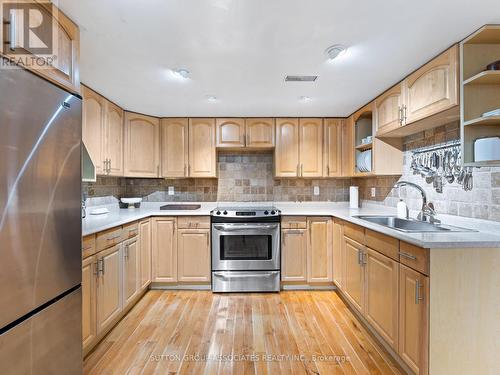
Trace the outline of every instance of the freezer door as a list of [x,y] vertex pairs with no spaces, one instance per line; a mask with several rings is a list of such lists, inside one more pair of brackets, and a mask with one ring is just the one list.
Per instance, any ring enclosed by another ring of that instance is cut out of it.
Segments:
[[2,366],[0,372],[4,375],[32,375],[41,374],[82,375],[81,314],[81,288],[78,289],[4,333],[0,335],[0,362]]
[[0,257],[2,268],[0,274],[0,329],[62,293],[81,283],[81,165],[80,161],[81,129],[81,100],[28,72],[18,69],[2,71],[0,75]]

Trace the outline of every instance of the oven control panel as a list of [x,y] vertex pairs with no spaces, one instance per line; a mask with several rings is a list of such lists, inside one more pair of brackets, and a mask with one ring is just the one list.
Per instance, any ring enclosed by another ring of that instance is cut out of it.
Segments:
[[250,218],[267,217],[280,216],[281,212],[277,209],[273,207],[252,208],[230,207],[221,207],[214,209],[211,213],[212,216],[221,217],[230,217],[239,218],[252,217]]

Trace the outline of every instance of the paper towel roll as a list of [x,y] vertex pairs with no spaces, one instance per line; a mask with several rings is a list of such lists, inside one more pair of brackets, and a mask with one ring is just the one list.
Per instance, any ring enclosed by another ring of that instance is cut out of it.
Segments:
[[349,189],[350,204],[350,208],[359,208],[359,188],[356,186],[351,186]]

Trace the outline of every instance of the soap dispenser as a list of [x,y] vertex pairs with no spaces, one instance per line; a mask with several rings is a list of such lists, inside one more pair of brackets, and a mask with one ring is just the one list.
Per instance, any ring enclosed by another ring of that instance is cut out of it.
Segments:
[[404,201],[400,198],[400,200],[397,205],[397,217],[403,219],[408,219],[409,217],[409,211],[408,207]]

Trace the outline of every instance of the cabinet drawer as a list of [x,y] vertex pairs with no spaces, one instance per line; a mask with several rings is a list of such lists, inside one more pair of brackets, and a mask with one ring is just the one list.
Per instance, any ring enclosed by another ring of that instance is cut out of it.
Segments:
[[138,222],[132,222],[134,223],[130,223],[123,226],[122,232],[123,240],[125,240],[131,238],[132,238],[138,235]]
[[82,259],[86,258],[96,253],[96,238],[95,234],[84,237],[82,240]]
[[210,229],[210,217],[206,216],[181,216],[179,217],[178,218],[178,228],[181,229]]
[[120,226],[98,233],[96,241],[97,245],[97,250],[98,252],[113,246],[121,242],[122,240],[122,227]]
[[379,252],[397,261],[399,260],[399,240],[377,232],[370,230],[366,229],[365,234],[365,245],[370,248]]
[[306,229],[307,227],[307,217],[303,216],[289,216],[285,217],[282,217],[281,227],[284,229]]
[[344,225],[344,235],[361,244],[365,244],[365,229],[357,225],[351,223],[345,222]]
[[399,255],[399,262],[413,269],[426,275],[429,275],[429,249],[421,248],[401,241]]

